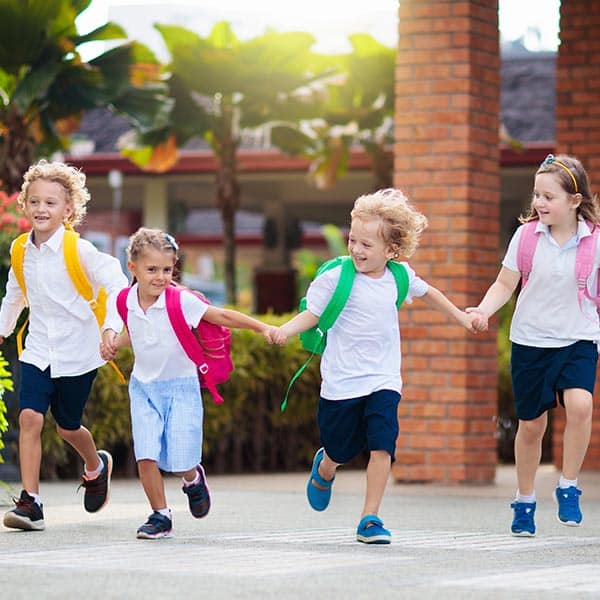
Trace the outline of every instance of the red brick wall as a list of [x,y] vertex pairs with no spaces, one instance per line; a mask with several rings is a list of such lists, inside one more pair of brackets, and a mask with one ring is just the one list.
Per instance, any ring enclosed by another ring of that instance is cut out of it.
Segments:
[[[573,154],[582,161],[591,179],[593,192],[600,193],[600,38],[600,2],[596,0],[562,0],[560,11],[561,42],[557,62],[556,152]],[[600,411],[597,400],[600,389],[600,381],[596,382],[596,405],[592,437],[584,468],[600,470]],[[554,411],[553,442],[553,458],[558,469],[562,467],[562,436],[564,428],[564,410],[560,409]]]
[[[401,0],[399,12],[399,43],[396,85],[396,106],[395,183],[430,220],[417,254],[408,261],[420,275],[449,296],[460,308],[476,304],[496,275],[498,267],[499,199],[499,42],[497,1]],[[497,369],[495,331],[475,337],[441,314],[427,309],[419,299],[403,313],[402,336],[404,390],[400,410],[400,432],[393,474],[398,481],[487,482],[494,480],[496,460],[495,426]]]

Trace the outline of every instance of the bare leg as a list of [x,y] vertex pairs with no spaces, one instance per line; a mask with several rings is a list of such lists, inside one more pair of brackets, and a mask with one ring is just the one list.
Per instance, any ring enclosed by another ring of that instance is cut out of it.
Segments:
[[541,459],[542,445],[542,439],[547,426],[547,412],[533,420],[519,420],[518,430],[515,439],[515,454],[518,483],[519,492],[524,495],[532,495],[534,492],[534,483],[537,470]]
[[367,515],[378,515],[381,503],[389,477],[391,466],[391,458],[389,453],[383,450],[375,450],[370,452],[370,457],[366,473],[367,481],[365,501],[362,513],[361,518]]
[[562,473],[565,478],[573,480],[577,479],[586,454],[590,439],[592,423],[592,395],[585,390],[576,388],[565,390],[564,395],[566,414],[566,423],[563,441],[563,458]]
[[138,471],[143,487],[152,509],[156,511],[167,508],[167,504],[165,490],[162,475],[158,467],[156,461],[145,459],[138,461]]
[[[341,464],[335,462],[329,457],[325,451],[323,453],[323,457],[319,465],[318,470],[319,475],[326,481],[330,481],[334,478],[337,467]],[[327,489],[321,485],[312,478],[312,485],[318,489],[322,490]]]
[[102,463],[98,456],[96,447],[92,435],[85,427],[81,426],[76,430],[67,430],[57,425],[57,431],[61,438],[70,444],[83,459],[86,467],[89,471],[93,471],[99,468]]
[[173,474],[181,477],[185,479],[185,481],[191,482],[195,479],[198,473],[198,472],[195,465],[193,468],[184,472],[177,472]]
[[40,413],[31,409],[23,409],[19,416],[19,459],[22,482],[23,489],[31,493],[39,494],[39,478],[41,459],[41,434],[44,422],[44,416]]

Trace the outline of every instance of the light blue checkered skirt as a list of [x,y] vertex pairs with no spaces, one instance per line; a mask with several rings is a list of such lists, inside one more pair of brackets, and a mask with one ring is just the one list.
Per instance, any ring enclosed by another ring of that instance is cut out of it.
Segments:
[[190,377],[148,382],[141,382],[132,376],[129,383],[130,405],[135,455],[136,461],[147,459],[156,461],[160,469],[169,472],[183,472],[191,469],[201,461],[202,449],[203,408],[198,377]]

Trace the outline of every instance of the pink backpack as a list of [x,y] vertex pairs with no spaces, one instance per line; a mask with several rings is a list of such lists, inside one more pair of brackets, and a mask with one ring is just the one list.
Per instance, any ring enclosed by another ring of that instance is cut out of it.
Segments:
[[[577,247],[575,268],[578,290],[578,299],[580,307],[584,295],[594,302],[600,313],[600,276],[598,280],[598,290],[595,297],[590,296],[587,287],[587,281],[593,269],[600,227],[595,226],[588,222],[587,224],[591,231],[591,235],[581,238]],[[526,285],[532,268],[533,258],[540,234],[535,231],[538,221],[534,220],[524,223],[517,252],[517,263],[522,279],[522,288]]]
[[[165,288],[165,298],[167,314],[178,340],[186,354],[197,366],[201,387],[208,389],[212,395],[215,403],[222,403],[223,399],[216,388],[216,384],[222,383],[228,379],[234,367],[231,356],[231,333],[228,328],[210,323],[202,318],[197,327],[190,329],[185,319],[181,304],[181,291],[187,291],[199,297],[204,303],[211,304],[201,293],[178,286],[172,285]],[[131,286],[120,291],[117,297],[117,310],[126,327],[127,323],[128,312],[126,303]]]

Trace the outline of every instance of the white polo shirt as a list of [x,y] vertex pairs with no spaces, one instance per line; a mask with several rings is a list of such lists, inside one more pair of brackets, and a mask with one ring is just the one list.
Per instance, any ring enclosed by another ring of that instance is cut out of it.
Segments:
[[[158,381],[179,378],[197,376],[197,367],[185,353],[172,327],[166,310],[165,293],[161,294],[153,305],[144,312],[140,306],[137,293],[138,285],[134,284],[127,297],[128,329],[135,358],[132,375],[141,382]],[[195,295],[183,290],[181,296],[182,309],[186,321],[191,328],[197,326],[209,306]]]
[[[520,344],[537,347],[563,347],[580,340],[600,341],[600,328],[596,305],[583,295],[581,308],[578,299],[575,269],[576,250],[580,239],[591,234],[587,224],[580,218],[576,235],[561,248],[552,237],[547,226],[538,221],[536,231],[541,231],[534,255],[532,269],[527,283],[518,296],[510,330],[510,341]],[[522,229],[521,225],[514,234],[502,263],[505,268],[518,272],[517,259],[518,247]],[[596,293],[598,269],[600,265],[600,251],[597,246],[593,270],[587,282],[588,291],[593,297]]]
[[[375,279],[360,273],[356,273],[351,292],[343,310],[327,334],[327,344],[321,360],[321,396],[329,400],[336,400],[360,397],[382,389],[394,390],[400,393],[402,388],[400,334],[396,305],[397,287],[393,274],[387,267],[382,277]],[[340,275],[340,266],[325,272],[312,282],[307,292],[307,309],[318,317],[323,312],[332,295]],[[414,296],[423,296],[428,290],[428,284],[417,276],[407,263],[403,263],[407,270],[409,278],[409,288],[406,301],[410,303]]]
[[[31,242],[31,234],[27,242],[23,270],[30,309],[28,333],[25,339],[25,348],[19,360],[44,370],[50,365],[51,377],[76,376],[88,372],[104,364],[99,352],[100,334],[96,319],[89,306],[76,289],[66,269],[63,254],[63,229],[62,225],[51,237],[38,248]],[[115,301],[117,292],[128,284],[117,259],[99,251],[90,242],[80,238],[76,243],[81,263],[95,291],[102,285],[109,296],[104,327],[120,331],[122,327],[122,322],[116,310]],[[26,304],[23,295],[11,268],[9,272],[5,296],[0,309],[0,335],[5,337],[13,333],[18,317]]]

